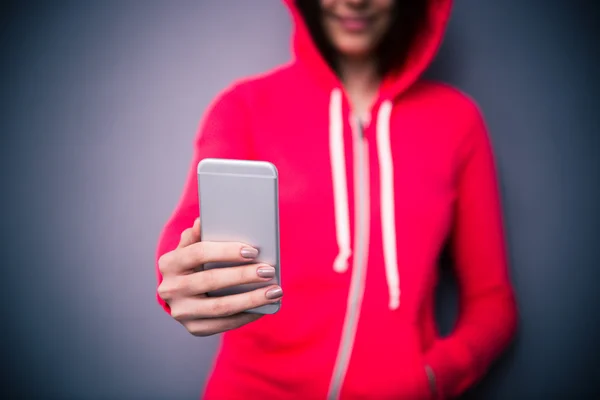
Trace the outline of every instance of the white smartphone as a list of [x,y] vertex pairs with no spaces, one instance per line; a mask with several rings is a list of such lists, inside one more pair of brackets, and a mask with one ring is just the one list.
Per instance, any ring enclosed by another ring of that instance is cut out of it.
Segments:
[[[223,296],[246,292],[274,284],[281,285],[280,262],[279,228],[278,175],[276,167],[268,162],[209,158],[200,161],[197,167],[200,217],[201,221],[201,241],[236,241],[248,244],[260,250],[257,259],[247,263],[265,263],[275,268],[275,277],[270,281],[262,283],[244,284],[207,293],[208,296]],[[263,314],[274,314],[280,309],[281,301],[247,310],[247,312]],[[239,265],[239,263],[206,263],[203,269],[224,268]]]

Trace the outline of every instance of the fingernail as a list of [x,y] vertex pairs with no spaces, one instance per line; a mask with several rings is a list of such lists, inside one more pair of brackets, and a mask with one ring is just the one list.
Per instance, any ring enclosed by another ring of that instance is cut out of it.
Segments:
[[258,250],[250,247],[245,247],[241,249],[241,256],[244,258],[252,259],[257,257],[258,253]]
[[262,266],[257,269],[257,275],[262,278],[273,278],[275,275],[275,270],[273,267],[269,266]]
[[282,289],[279,287],[275,287],[270,289],[266,292],[266,298],[270,300],[278,299],[278,298],[282,297],[283,293]]

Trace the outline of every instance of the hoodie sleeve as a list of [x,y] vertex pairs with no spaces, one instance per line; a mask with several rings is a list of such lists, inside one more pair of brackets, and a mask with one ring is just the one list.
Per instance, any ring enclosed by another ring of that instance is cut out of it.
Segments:
[[[194,149],[193,158],[188,171],[182,194],[172,214],[161,232],[158,243],[155,263],[158,285],[162,282],[162,276],[158,268],[158,259],[164,254],[176,248],[179,242],[182,231],[192,226],[194,221],[199,215],[197,172],[197,165],[203,158],[218,158],[245,159],[249,157],[250,145],[247,109],[240,94],[239,86],[232,86],[221,93],[209,107],[202,121],[194,142]],[[170,313],[170,307],[157,295],[158,302],[166,312]]]
[[440,398],[453,398],[461,394],[483,376],[493,361],[509,343],[516,330],[517,313],[514,295],[509,276],[505,246],[500,196],[492,148],[481,114],[476,109],[474,125],[463,147],[461,167],[458,176],[458,192],[455,223],[452,236],[452,248],[459,288],[459,315],[454,332],[448,337],[438,339],[425,355],[425,361],[432,369],[435,375],[437,390]]

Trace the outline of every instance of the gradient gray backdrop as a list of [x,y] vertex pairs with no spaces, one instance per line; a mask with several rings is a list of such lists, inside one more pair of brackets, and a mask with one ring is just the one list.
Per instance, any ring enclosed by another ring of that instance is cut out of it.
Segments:
[[[177,201],[192,154],[191,144],[202,112],[215,94],[236,78],[265,70],[289,58],[290,19],[279,0],[145,1],[40,1],[2,1],[0,35],[1,63],[0,144],[2,231],[2,392],[23,398],[102,399],[194,399],[200,392],[219,338],[195,339],[159,309],[155,301],[154,251],[158,233]],[[428,75],[453,83],[475,97],[485,112],[495,145],[502,179],[513,274],[521,309],[521,327],[516,344],[468,398],[592,398],[600,393],[598,283],[599,238],[598,209],[598,102],[596,9],[581,1],[457,0],[446,43]],[[451,324],[455,299],[449,277],[440,288],[440,320],[446,331]]]

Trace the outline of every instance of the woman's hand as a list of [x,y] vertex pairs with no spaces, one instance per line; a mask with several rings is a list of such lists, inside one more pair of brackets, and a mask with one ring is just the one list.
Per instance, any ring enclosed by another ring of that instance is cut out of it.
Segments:
[[200,242],[200,222],[198,218],[192,227],[182,232],[180,243],[176,249],[160,257],[158,264],[163,279],[158,288],[158,294],[170,307],[172,317],[183,325],[194,336],[206,336],[237,328],[260,318],[261,314],[242,313],[246,310],[278,301],[283,294],[282,289],[275,285],[269,286],[245,293],[219,297],[206,297],[207,292],[246,283],[267,282],[275,276],[274,267],[263,264],[255,264],[206,270],[198,270],[203,264],[211,262],[247,262],[259,255],[257,250],[242,243],[232,242]]

